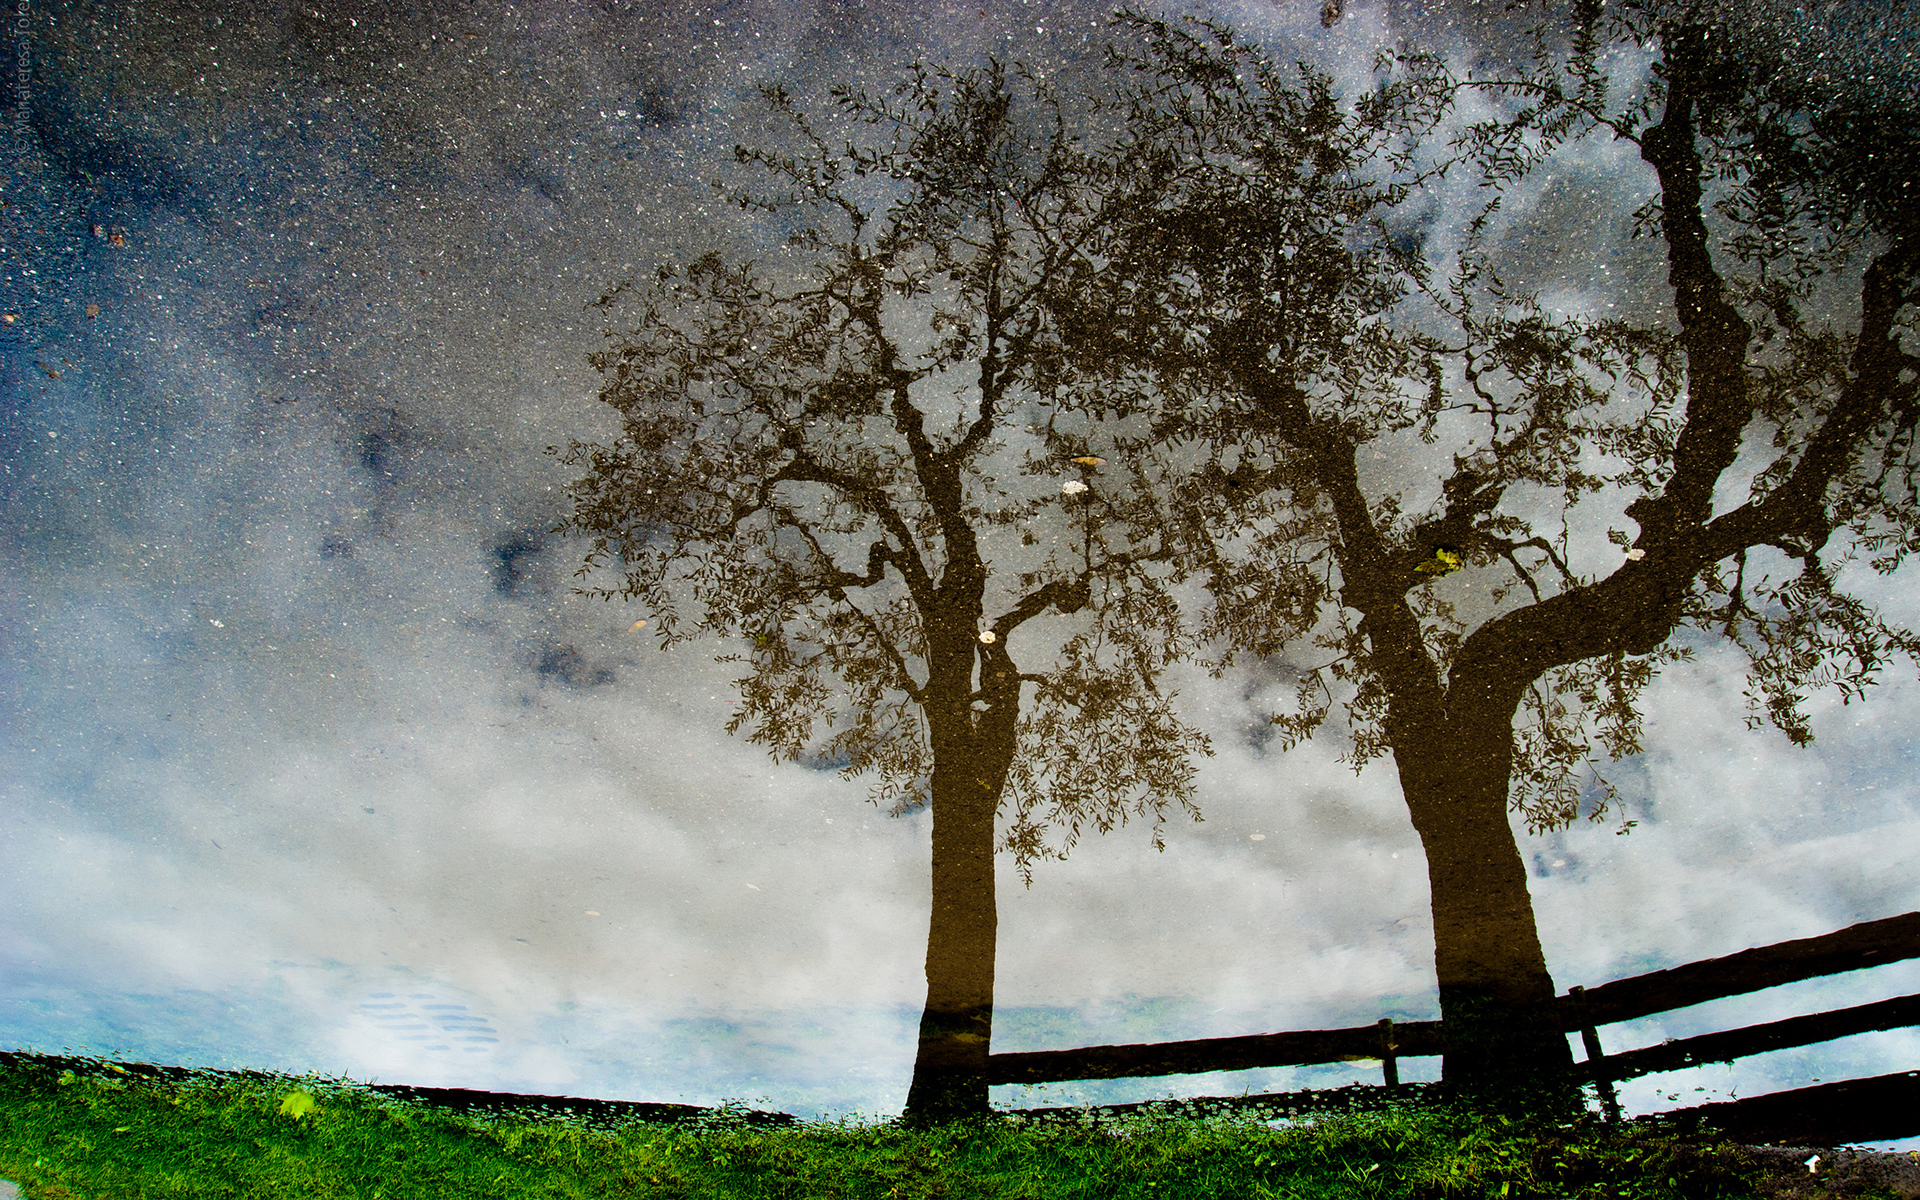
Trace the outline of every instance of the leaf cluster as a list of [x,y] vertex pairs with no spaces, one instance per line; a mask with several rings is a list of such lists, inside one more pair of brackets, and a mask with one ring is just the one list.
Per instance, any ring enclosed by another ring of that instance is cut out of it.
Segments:
[[[1193,643],[1165,568],[1173,545],[1148,463],[1130,464],[1124,452],[1150,428],[1149,413],[1114,411],[1091,415],[1065,401],[1093,386],[1046,300],[1093,270],[1085,248],[1130,198],[1110,193],[1110,155],[1093,151],[1071,130],[1063,100],[1022,67],[952,73],[917,67],[890,97],[837,90],[838,124],[852,134],[836,144],[785,90],[762,93],[773,114],[788,119],[788,144],[736,157],[770,184],[731,195],[745,208],[776,214],[791,228],[779,275],[711,255],[621,287],[596,304],[627,323],[605,331],[601,399],[622,415],[611,445],[577,444],[553,453],[583,470],[565,528],[591,537],[581,577],[617,572],[587,593],[646,604],[663,647],[704,635],[736,639],[741,703],[729,726],[782,758],[821,757],[874,780],[874,800],[898,815],[928,801],[937,745],[1012,749],[1008,837],[1024,874],[1034,857],[1066,853],[1086,823],[1105,830],[1138,814],[1158,823],[1171,803],[1197,816],[1187,755],[1208,753],[1160,677]],[[1049,850],[1031,813],[1067,830],[1062,849]]]
[[[1183,528],[1216,532],[1192,541],[1188,566],[1207,574],[1219,668],[1238,655],[1281,656],[1303,635],[1336,656],[1298,671],[1294,711],[1273,716],[1287,747],[1312,734],[1344,699],[1355,768],[1389,749],[1394,708],[1443,713],[1449,687],[1514,696],[1512,802],[1536,829],[1604,813],[1619,798],[1595,764],[1639,751],[1638,695],[1664,665],[1692,654],[1663,642],[1683,626],[1727,637],[1748,651],[1755,709],[1802,744],[1811,738],[1798,707],[1810,688],[1836,686],[1847,700],[1915,639],[1831,587],[1830,571],[1864,549],[1888,572],[1915,546],[1914,409],[1920,361],[1910,354],[1920,237],[1910,196],[1918,104],[1795,80],[1776,47],[1689,10],[1582,3],[1551,11],[1530,66],[1488,77],[1456,76],[1434,57],[1407,53],[1378,63],[1374,91],[1346,99],[1306,65],[1288,73],[1217,26],[1123,15],[1140,48],[1120,59],[1140,81],[1121,101],[1137,139],[1120,163],[1122,182],[1147,181],[1160,200],[1103,232],[1104,273],[1062,313],[1117,384],[1145,378],[1179,400],[1154,431],[1194,465],[1169,502]],[[1676,171],[1697,160],[1716,241],[1695,257],[1655,202],[1633,218],[1641,231],[1671,241],[1682,296],[1726,294],[1748,321],[1749,346],[1713,346],[1685,328],[1553,312],[1501,276],[1502,202],[1582,139],[1627,140]],[[1445,427],[1460,441],[1432,508],[1403,514],[1403,492],[1362,488],[1371,462],[1393,463],[1384,440],[1409,431],[1431,444]],[[1610,533],[1626,559],[1613,574],[1576,573],[1567,542],[1572,508],[1637,493],[1641,539]],[[1416,190],[1466,173],[1488,196],[1444,256],[1409,219]],[[1752,423],[1779,453],[1754,465],[1749,504],[1711,523],[1648,519],[1711,495]],[[1742,579],[1746,552],[1768,545],[1802,561],[1802,574],[1783,584]],[[1710,382],[1702,354],[1733,352],[1745,360],[1730,383]],[[1462,126],[1453,116],[1467,91],[1493,103],[1494,115]],[[1841,328],[1836,293],[1858,286],[1858,333]],[[1462,600],[1488,616],[1472,631],[1454,615]],[[1642,84],[1620,85],[1648,55],[1659,56]],[[1462,569],[1432,570],[1444,551]]]
[[[791,145],[737,153],[773,183],[735,199],[792,227],[781,280],[710,256],[602,298],[636,317],[594,360],[624,427],[612,446],[572,446],[563,460],[586,467],[570,527],[594,539],[585,570],[616,569],[624,581],[597,594],[645,601],[664,644],[707,633],[744,638],[741,710],[731,725],[789,758],[813,749],[874,778],[896,812],[925,802],[937,715],[963,705],[977,733],[1017,706],[1008,843],[1025,866],[1095,828],[1191,802],[1191,759],[1206,743],[1181,721],[1162,676],[1205,644],[1216,673],[1240,656],[1289,657],[1302,637],[1333,657],[1298,669],[1295,711],[1272,717],[1290,748],[1344,706],[1355,769],[1393,748],[1394,713],[1444,713],[1455,690],[1512,697],[1512,802],[1536,830],[1607,812],[1619,798],[1595,764],[1639,752],[1641,691],[1692,647],[1665,644],[1681,628],[1729,639],[1748,653],[1753,710],[1803,744],[1812,738],[1798,707],[1812,687],[1856,697],[1896,652],[1920,658],[1920,643],[1831,582],[1856,555],[1890,573],[1920,544],[1920,361],[1910,351],[1920,279],[1914,104],[1794,80],[1777,49],[1685,12],[1581,3],[1540,36],[1531,65],[1490,77],[1460,76],[1422,53],[1382,56],[1372,89],[1347,97],[1306,64],[1284,69],[1219,26],[1121,13],[1108,93],[1068,98],[1020,66],[954,73],[916,66],[890,96],[834,93],[846,139],[834,141],[780,88],[764,98],[792,127]],[[1679,325],[1556,312],[1502,274],[1503,201],[1583,139],[1630,141],[1667,178],[1703,181],[1618,220],[1669,243]],[[1635,496],[1611,572],[1576,571],[1571,510]],[[1435,234],[1422,191],[1475,182],[1487,197],[1451,239]],[[1386,485],[1405,453],[1454,438],[1435,496]],[[1714,345],[1697,316],[1722,296],[1746,346]],[[1732,512],[1708,511],[1739,456],[1752,481]],[[1205,584],[1206,615],[1190,626],[1177,598],[1183,579]],[[1798,561],[1796,577],[1749,571],[1750,554]],[[1469,90],[1494,108],[1474,123],[1457,118]]]

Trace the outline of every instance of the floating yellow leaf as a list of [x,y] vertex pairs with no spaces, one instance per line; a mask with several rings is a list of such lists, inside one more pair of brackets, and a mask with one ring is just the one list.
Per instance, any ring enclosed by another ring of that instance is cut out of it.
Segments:
[[1440,546],[1434,548],[1434,557],[1415,566],[1415,571],[1440,576],[1452,573],[1461,569],[1463,562],[1462,556],[1458,551],[1448,547]]
[[1106,461],[1103,457],[1092,455],[1074,457],[1071,461],[1077,464],[1093,467],[1105,465]]
[[640,630],[646,626],[647,622],[644,620],[637,620],[630,628],[630,632]]

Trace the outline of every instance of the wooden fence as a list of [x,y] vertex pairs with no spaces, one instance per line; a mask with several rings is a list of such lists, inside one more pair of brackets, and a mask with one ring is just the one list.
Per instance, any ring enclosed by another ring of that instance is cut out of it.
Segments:
[[[1674,1041],[1612,1055],[1604,1054],[1598,1028],[1789,983],[1920,957],[1920,911],[1855,925],[1826,935],[1789,941],[1587,988],[1575,987],[1554,1002],[1560,1030],[1580,1033],[1587,1059],[1575,1067],[1576,1077],[1595,1084],[1608,1118],[1620,1117],[1612,1085],[1622,1080],[1881,1030],[1920,1025],[1920,994]],[[1443,1025],[1432,1021],[1397,1023],[1385,1018],[1374,1025],[1355,1028],[990,1055],[989,1082],[997,1084],[1157,1076],[1380,1059],[1386,1086],[1398,1086],[1397,1059],[1444,1054]],[[1804,1097],[1834,1128],[1869,1129],[1837,1140],[1869,1140],[1920,1135],[1920,1071],[1693,1109],[1725,1129],[1753,1130],[1795,1120],[1790,1097]],[[1877,1132],[1892,1125],[1914,1126],[1901,1133]],[[1772,1113],[1756,1125],[1749,1115]]]

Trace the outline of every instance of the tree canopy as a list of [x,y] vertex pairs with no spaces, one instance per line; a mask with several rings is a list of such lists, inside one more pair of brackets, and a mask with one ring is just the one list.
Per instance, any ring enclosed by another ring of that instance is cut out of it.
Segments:
[[[1747,652],[1753,711],[1802,745],[1812,739],[1800,706],[1809,689],[1832,685],[1851,701],[1896,654],[1920,659],[1920,641],[1834,584],[1857,558],[1890,573],[1915,546],[1913,306],[1919,284],[1914,105],[1863,112],[1857,98],[1805,85],[1753,40],[1688,10],[1551,10],[1529,70],[1459,75],[1432,54],[1382,55],[1372,90],[1342,97],[1324,72],[1284,69],[1222,27],[1122,15],[1132,46],[1115,57],[1134,81],[1119,101],[1135,140],[1116,173],[1119,185],[1159,195],[1102,230],[1083,289],[1059,295],[1057,311],[1115,395],[1158,398],[1152,432],[1122,450],[1180,460],[1179,528],[1201,534],[1182,564],[1207,578],[1223,667],[1236,655],[1287,656],[1298,669],[1297,705],[1271,717],[1290,747],[1344,707],[1354,769],[1390,751],[1427,853],[1450,1081],[1479,1082],[1567,1058],[1564,1039],[1534,1019],[1553,993],[1507,808],[1538,830],[1604,814],[1617,793],[1597,768],[1640,750],[1640,694],[1663,667],[1717,636]],[[1603,247],[1637,235],[1659,239],[1668,266],[1665,291],[1623,294],[1603,258],[1575,257],[1552,282],[1594,302],[1551,303],[1515,272],[1502,205],[1614,142],[1632,145],[1652,201],[1593,217]],[[1451,449],[1431,486],[1395,484],[1389,467],[1419,450],[1415,442]],[[1635,55],[1657,59],[1637,87],[1617,88]],[[1484,199],[1464,207],[1454,195],[1464,175]]]
[[1195,817],[1192,756],[1209,753],[1207,739],[1180,717],[1161,674],[1197,641],[1173,590],[1175,545],[1155,480],[1111,448],[1128,430],[1071,399],[1091,386],[1042,301],[1080,261],[1077,248],[1131,198],[1105,187],[1111,169],[1069,129],[1064,103],[1042,82],[998,65],[961,75],[917,69],[891,99],[837,91],[842,140],[834,143],[783,89],[767,88],[764,99],[793,129],[791,146],[738,151],[739,162],[772,178],[773,191],[737,191],[738,203],[787,224],[783,253],[770,269],[706,256],[605,294],[596,307],[633,315],[592,360],[623,423],[617,441],[554,452],[585,470],[568,527],[592,536],[582,575],[610,567],[621,579],[592,593],[644,603],[663,646],[708,634],[737,638],[741,708],[728,725],[786,760],[807,754],[874,780],[872,796],[897,814],[932,805],[934,912],[928,951],[929,999],[908,1115],[984,1113],[993,965],[996,816],[1010,810],[999,840],[1029,881],[1037,857],[1064,855],[1082,831],[1150,816],[1157,847],[1164,810],[1175,804]]

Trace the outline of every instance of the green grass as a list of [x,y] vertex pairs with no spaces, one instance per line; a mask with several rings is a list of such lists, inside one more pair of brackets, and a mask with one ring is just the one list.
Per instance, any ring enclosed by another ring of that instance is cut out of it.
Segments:
[[752,1128],[728,1108],[691,1123],[630,1122],[599,1129],[565,1118],[485,1117],[390,1101],[345,1083],[315,1079],[206,1077],[170,1082],[115,1074],[113,1064],[79,1075],[27,1060],[0,1071],[0,1176],[20,1184],[30,1200],[249,1197],[380,1200],[448,1197],[949,1198],[1148,1200],[1199,1198],[1737,1197],[1754,1195],[1737,1152],[1637,1129],[1610,1130],[1594,1122],[1545,1127],[1425,1105],[1330,1117],[1276,1131],[1254,1117],[1040,1120],[1009,1115],[931,1130],[847,1122]]

